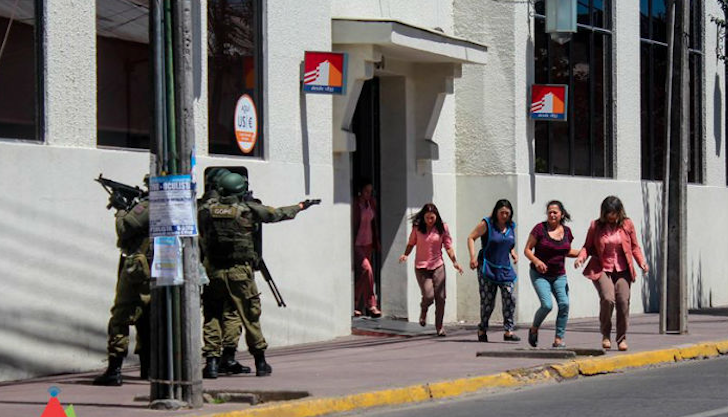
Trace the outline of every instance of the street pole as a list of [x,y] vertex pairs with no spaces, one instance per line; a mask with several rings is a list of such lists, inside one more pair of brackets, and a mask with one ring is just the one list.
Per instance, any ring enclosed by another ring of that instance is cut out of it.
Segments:
[[668,31],[668,60],[666,118],[667,123],[665,149],[665,173],[663,187],[663,254],[660,311],[660,333],[687,333],[687,184],[689,124],[688,40],[689,28],[689,3],[685,0],[671,0],[668,5],[669,26]]
[[[181,378],[185,383],[182,387],[181,400],[196,408],[203,407],[201,358],[201,319],[198,242],[196,237],[183,237],[182,241],[183,251],[183,268],[185,280],[180,292],[181,346]],[[192,0],[178,0],[172,2],[173,21],[175,21],[173,37],[174,45],[175,94],[177,98],[175,109],[175,115],[178,122],[178,133],[180,161],[180,172],[192,175],[195,151],[195,139],[193,105],[194,96],[193,61],[193,50]],[[196,214],[196,209],[193,197],[193,207]]]
[[[195,143],[193,114],[192,37],[191,0],[150,0],[150,31],[151,59],[153,71],[153,140],[156,153],[155,164],[156,176],[192,174]],[[185,406],[198,408],[202,406],[202,385],[200,361],[200,305],[198,245],[196,237],[181,237],[184,282],[182,286],[160,287],[152,286],[152,343],[150,401],[153,408],[159,403],[164,403],[163,407],[174,408]]]

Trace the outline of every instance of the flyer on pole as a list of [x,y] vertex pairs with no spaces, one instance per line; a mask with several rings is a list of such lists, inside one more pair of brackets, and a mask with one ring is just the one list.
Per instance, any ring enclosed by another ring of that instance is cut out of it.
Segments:
[[194,195],[191,175],[154,176],[150,180],[150,191],[149,195],[150,209],[150,237],[175,236],[197,236],[198,232],[197,227]]

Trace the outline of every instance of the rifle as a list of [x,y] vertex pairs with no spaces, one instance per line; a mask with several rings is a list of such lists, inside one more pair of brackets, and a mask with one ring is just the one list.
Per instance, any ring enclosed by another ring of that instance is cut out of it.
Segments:
[[94,179],[95,181],[99,182],[104,189],[110,196],[110,200],[106,208],[110,209],[113,207],[118,210],[130,210],[141,198],[145,197],[148,193],[137,186],[131,186],[108,179],[103,177],[101,173],[98,178]]
[[261,258],[258,263],[258,268],[265,280],[268,284],[279,307],[287,307],[270,273],[264,260]]

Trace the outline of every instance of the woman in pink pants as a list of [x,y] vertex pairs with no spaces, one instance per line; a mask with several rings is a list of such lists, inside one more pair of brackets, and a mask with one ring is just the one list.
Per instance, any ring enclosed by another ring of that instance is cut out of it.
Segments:
[[381,312],[378,308],[376,296],[374,289],[374,275],[372,263],[373,252],[379,250],[378,229],[376,219],[376,201],[373,196],[373,187],[370,181],[363,181],[358,195],[353,206],[353,215],[355,239],[354,244],[355,266],[356,275],[355,282],[354,317],[363,315],[358,303],[363,299],[366,314],[373,317],[381,317]]
[[650,270],[640,248],[634,225],[631,220],[627,217],[621,200],[614,196],[608,196],[602,201],[600,217],[591,223],[584,245],[579,254],[574,266],[579,268],[590,255],[591,259],[582,273],[592,280],[600,299],[600,325],[602,336],[602,348],[611,349],[610,337],[612,325],[611,320],[613,312],[616,306],[616,340],[619,351],[626,351],[628,347],[626,339],[628,324],[631,285],[637,277],[633,263],[635,259],[645,274]]
[[413,226],[405,252],[399,257],[399,262],[405,262],[415,246],[417,247],[415,262],[415,274],[422,293],[421,308],[419,322],[421,326],[425,326],[428,308],[435,301],[435,325],[438,336],[446,336],[443,326],[443,321],[446,293],[445,277],[446,277],[442,251],[444,247],[453,264],[454,268],[462,275],[464,269],[458,264],[452,245],[452,239],[447,225],[443,222],[435,205],[428,202],[413,218]]

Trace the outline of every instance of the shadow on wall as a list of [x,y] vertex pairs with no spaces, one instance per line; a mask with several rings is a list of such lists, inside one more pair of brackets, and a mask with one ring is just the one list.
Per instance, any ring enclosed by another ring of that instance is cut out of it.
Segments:
[[704,294],[704,289],[702,273],[702,256],[699,256],[697,268],[694,265],[691,267],[689,287],[692,288],[692,296],[688,307],[694,309],[713,308],[712,297],[712,290],[708,290],[708,295]]
[[[77,213],[65,210],[63,201],[55,205],[24,203],[5,197],[0,198],[0,273],[0,379],[15,379],[74,370],[82,356],[97,359],[104,356],[106,340],[105,323],[110,305],[100,301],[99,294],[108,294],[108,298],[112,298],[115,267],[110,267],[118,256],[111,243],[88,223],[78,218]],[[109,214],[109,227],[113,227],[113,216]],[[104,318],[98,318],[103,311]],[[106,252],[107,248],[115,253]]]
[[662,220],[662,194],[658,185],[642,182],[643,217],[642,218],[642,246],[647,262],[650,267],[650,272],[641,279],[642,289],[642,301],[644,312],[649,313],[659,312],[661,267],[663,260],[662,249],[660,245],[663,227]]

